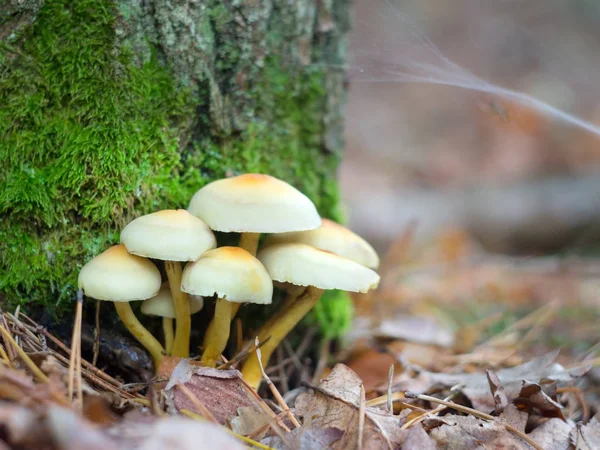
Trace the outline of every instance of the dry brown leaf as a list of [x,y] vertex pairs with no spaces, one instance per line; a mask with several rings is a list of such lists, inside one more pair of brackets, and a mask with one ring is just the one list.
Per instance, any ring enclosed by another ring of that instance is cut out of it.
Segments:
[[176,387],[183,384],[212,414],[219,423],[225,424],[229,418],[236,416],[239,407],[248,407],[252,405],[248,397],[247,391],[240,380],[241,374],[236,370],[219,370],[212,368],[191,365],[188,360],[182,359],[174,370],[168,383],[163,392],[168,414],[178,414],[183,408],[201,415],[203,411],[199,411],[194,402],[183,392]]
[[432,439],[436,442],[437,449],[444,450],[452,450],[456,449],[467,450],[493,449],[512,450],[530,450],[530,446],[506,430],[505,426],[501,423],[497,421],[488,421],[477,418],[473,416],[466,416],[450,415],[443,418],[427,419],[423,421],[426,428],[432,427],[429,434]]
[[[353,371],[343,364],[337,364],[326,378],[321,383],[316,391],[301,394],[296,401],[296,413],[303,417],[306,426],[321,428],[336,428],[344,431],[344,436],[333,448],[353,448],[357,446],[361,380]],[[403,436],[400,427],[403,421],[400,417],[391,415],[382,409],[367,407],[365,414],[365,423],[363,441],[363,449],[384,449],[395,448],[402,442]]]
[[569,439],[573,424],[569,423],[557,418],[553,418],[548,420],[531,432],[529,436],[545,450],[567,450],[569,447]]
[[348,363],[348,367],[354,371],[363,382],[365,390],[367,393],[387,384],[389,369],[391,365],[397,366],[397,362],[392,356],[387,353],[383,353],[369,348],[368,350],[355,357]]
[[500,382],[496,373],[491,370],[486,370],[486,374],[488,379],[489,386],[491,391],[495,406],[495,413],[500,414],[509,403],[503,387]]
[[521,411],[513,404],[508,404],[504,409],[503,413],[499,417],[507,424],[512,426],[519,431],[524,432],[527,422],[529,416],[527,412]]
[[[245,436],[251,435],[269,423],[269,420],[265,414],[257,412],[255,408],[251,407],[240,407],[237,412],[237,416],[230,418],[229,423],[231,429],[238,434]],[[264,436],[256,436],[255,439],[259,440]]]
[[563,407],[549,396],[556,393],[556,388],[555,383],[546,384],[542,387],[540,384],[523,381],[523,384],[518,396],[513,402],[518,406],[522,408],[527,408],[528,410],[535,409],[544,417],[557,417],[564,420]]
[[595,416],[588,424],[576,427],[573,428],[571,432],[571,441],[577,450],[595,450],[600,449],[600,423]]
[[436,446],[435,443],[429,435],[425,431],[423,427],[419,422],[417,424],[409,428],[407,432],[403,443],[400,450],[436,450]]
[[[286,438],[290,446],[295,450],[323,450],[331,448],[331,446],[341,439],[344,434],[342,430],[335,428],[325,428],[303,427],[292,430],[292,432],[287,434]],[[261,440],[262,443],[276,450],[288,450],[288,445],[281,440],[279,436],[274,436]]]
[[[555,351],[529,361],[523,364],[513,367],[496,371],[497,377],[509,401],[517,397],[521,389],[523,380],[571,382],[585,373],[590,367],[580,367],[568,370],[558,363],[554,363],[559,351]],[[396,384],[396,388],[402,390],[411,390],[417,392],[425,392],[411,389],[410,383],[416,386],[424,386],[428,385],[428,389],[436,384],[440,384],[449,387],[461,384],[466,385],[462,391],[469,399],[476,409],[487,412],[495,409],[494,399],[490,393],[490,386],[486,374],[481,373],[457,374],[438,373],[425,371],[421,371],[415,379],[406,381],[406,386]]]

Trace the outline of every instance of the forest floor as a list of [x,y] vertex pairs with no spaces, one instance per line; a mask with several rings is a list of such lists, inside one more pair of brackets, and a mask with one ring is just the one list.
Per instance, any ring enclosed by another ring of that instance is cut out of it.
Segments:
[[[382,283],[376,292],[355,298],[357,317],[351,332],[342,343],[321,342],[321,352],[309,361],[307,350],[319,337],[310,331],[298,346],[283,345],[258,394],[251,390],[236,369],[237,356],[217,369],[204,368],[194,360],[173,360],[174,371],[149,383],[135,384],[112,376],[81,357],[78,339],[63,343],[22,313],[2,313],[0,324],[0,448],[23,449],[222,449],[250,448],[273,449],[545,449],[600,449],[600,334],[598,330],[600,287],[600,260],[570,260],[497,258],[480,251],[462,230],[448,230],[420,249],[411,244],[412,228],[401,234],[381,262]],[[75,315],[77,337],[79,314]]]

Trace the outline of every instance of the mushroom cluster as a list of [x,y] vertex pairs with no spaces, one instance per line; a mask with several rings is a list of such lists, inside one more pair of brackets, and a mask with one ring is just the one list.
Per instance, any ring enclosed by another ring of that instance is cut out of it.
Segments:
[[[120,318],[131,333],[150,353],[158,370],[164,355],[190,357],[191,314],[202,310],[203,297],[216,296],[215,313],[205,333],[201,362],[213,368],[227,346],[231,322],[242,303],[270,304],[272,300],[273,283],[284,288],[288,295],[276,313],[270,317],[254,337],[265,343],[261,349],[261,362],[255,353],[251,354],[242,368],[242,373],[251,386],[258,389],[261,379],[260,365],[266,366],[273,352],[285,337],[319,300],[324,290],[335,289],[364,293],[378,285],[379,277],[375,271],[379,263],[378,256],[369,244],[353,232],[329,220],[321,218],[311,200],[286,182],[264,174],[246,174],[212,182],[196,192],[186,210],[165,210],[142,216],[132,221],[121,231],[120,244],[110,248],[87,263],[79,273],[79,287],[87,297],[113,302]],[[164,346],[138,321],[130,305],[131,301],[143,301],[141,313],[163,318]],[[240,233],[239,247],[218,247],[213,231]],[[168,279],[163,282],[157,264],[161,260]],[[258,253],[259,239],[262,233],[269,233]]]

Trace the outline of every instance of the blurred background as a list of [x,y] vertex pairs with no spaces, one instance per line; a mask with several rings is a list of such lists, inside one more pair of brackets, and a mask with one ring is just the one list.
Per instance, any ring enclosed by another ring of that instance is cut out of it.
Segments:
[[600,293],[600,22],[600,2],[593,0],[548,0],[541,2],[518,0],[355,0],[350,48],[351,61],[346,130],[347,148],[340,174],[350,227],[372,242],[382,257],[382,282],[376,294],[356,299],[359,315],[377,317],[388,335],[453,347],[458,353],[471,351],[475,342],[528,323],[509,339],[510,352],[527,347],[533,354],[555,347],[569,348],[579,355],[599,345]]
[[[598,245],[600,233],[600,135],[549,115],[544,110],[520,103],[518,98],[494,95],[484,85],[489,84],[524,93],[600,128],[600,2],[593,0],[549,0],[541,2],[518,0],[388,0],[355,0],[349,52],[351,59],[349,97],[346,126],[347,148],[341,172],[342,187],[351,226],[383,251],[413,219],[417,221],[416,238],[425,239],[452,225],[462,227],[491,251],[525,254],[580,250]],[[413,81],[437,80],[439,84]],[[467,88],[444,85],[457,83]]]

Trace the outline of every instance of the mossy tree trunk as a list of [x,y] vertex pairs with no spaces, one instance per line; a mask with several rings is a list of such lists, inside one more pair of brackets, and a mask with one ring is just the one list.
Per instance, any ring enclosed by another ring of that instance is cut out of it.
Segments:
[[212,0],[0,0],[0,213],[0,295],[4,306],[33,301],[47,305],[68,304],[76,289],[76,273],[84,262],[118,240],[120,228],[134,216],[165,208],[186,207],[192,193],[213,179],[244,172],[270,173],[290,182],[310,196],[324,216],[337,218],[338,194],[335,176],[341,152],[348,0],[276,0],[254,1]]

